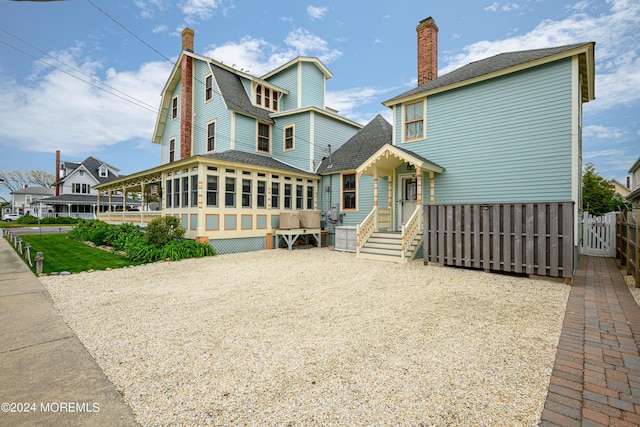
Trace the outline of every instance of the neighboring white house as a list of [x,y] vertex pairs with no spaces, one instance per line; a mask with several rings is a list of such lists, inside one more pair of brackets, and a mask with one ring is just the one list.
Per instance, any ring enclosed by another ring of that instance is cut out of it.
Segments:
[[11,191],[11,203],[7,212],[2,213],[15,213],[25,215],[41,216],[43,213],[52,212],[51,208],[43,207],[44,212],[40,212],[40,200],[50,197],[54,195],[54,189],[45,187],[29,187],[27,186],[19,190]]
[[42,201],[48,208],[51,215],[87,218],[95,218],[97,210],[106,211],[111,205],[111,210],[124,210],[139,207],[142,203],[134,199],[126,198],[126,208],[123,209],[123,196],[114,196],[109,200],[103,196],[98,204],[98,193],[93,186],[119,177],[119,169],[94,157],[89,157],[81,162],[59,162],[59,151],[56,160],[56,171],[55,194]]

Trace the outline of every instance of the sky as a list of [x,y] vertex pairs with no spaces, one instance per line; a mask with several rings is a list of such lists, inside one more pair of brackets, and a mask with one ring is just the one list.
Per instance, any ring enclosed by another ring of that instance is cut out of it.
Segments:
[[[498,53],[596,41],[595,100],[584,105],[583,126],[583,163],[592,162],[601,176],[626,183],[627,172],[640,154],[640,0],[460,0],[440,1],[410,0],[327,1],[273,0],[266,2],[234,0],[106,0],[20,1],[0,0],[0,170],[39,169],[55,173],[55,151],[60,149],[62,161],[81,161],[91,155],[120,169],[124,175],[160,165],[159,145],[151,143],[162,89],[181,50],[181,30],[187,26],[195,30],[195,51],[259,77],[299,55],[319,57],[334,75],[327,83],[327,105],[346,117],[364,125],[379,113],[390,121],[392,112],[380,103],[416,86],[417,61],[415,28],[422,19],[432,16],[439,27],[439,76],[469,63]],[[7,190],[0,190],[0,197],[10,200]]]

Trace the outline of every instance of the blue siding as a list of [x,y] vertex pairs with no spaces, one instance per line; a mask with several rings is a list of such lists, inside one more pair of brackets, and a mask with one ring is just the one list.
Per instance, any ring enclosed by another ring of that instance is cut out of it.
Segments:
[[171,100],[178,94],[178,118],[181,118],[181,82],[179,82],[170,97],[169,107],[167,111],[168,116],[164,126],[161,145],[161,164],[165,164],[169,162],[169,139],[176,138],[175,151],[175,160],[180,159],[180,119],[173,120],[172,118]]
[[[252,118],[239,114],[235,114],[235,149],[238,150],[252,153],[256,153],[256,135],[257,129],[256,120]],[[273,132],[273,125],[272,127],[272,134]]]
[[[444,174],[436,174],[435,203],[519,202],[528,201],[559,201],[571,199],[571,118],[571,93],[572,73],[571,60],[567,59],[462,88],[430,96],[427,100],[426,140],[402,144],[401,139],[402,125],[399,110],[396,119],[396,132],[397,144],[445,167]],[[424,186],[424,195],[428,196],[428,186]]]
[[333,153],[360,130],[357,127],[321,114],[315,113],[314,121],[315,125],[314,133],[315,137],[314,152],[315,167],[317,168],[323,158],[328,155],[328,147],[330,144]]
[[[286,163],[309,172],[310,146],[310,112],[303,113],[277,118],[276,123],[273,127],[272,150],[273,157]],[[284,129],[290,125],[294,125],[294,149],[284,152]]]
[[272,76],[268,80],[269,82],[289,91],[289,95],[283,95],[279,107],[280,111],[287,111],[297,108],[298,82],[297,64],[293,64],[292,66]]
[[307,62],[302,62],[302,92],[301,107],[315,106],[324,109],[325,105],[324,93],[325,87],[324,83],[325,81],[324,75],[320,69],[313,63]]
[[194,82],[194,107],[193,130],[193,155],[206,154],[207,125],[211,120],[216,120],[216,131],[215,152],[230,150],[231,112],[226,109],[225,105],[215,78],[213,80],[213,99],[205,104],[204,93],[204,84],[206,76],[210,73],[210,69],[207,63],[202,61],[194,61],[194,74],[196,78]]

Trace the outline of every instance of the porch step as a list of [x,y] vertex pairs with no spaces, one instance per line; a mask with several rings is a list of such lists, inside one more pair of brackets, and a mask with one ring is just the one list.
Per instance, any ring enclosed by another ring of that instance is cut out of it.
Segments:
[[[370,238],[366,241],[360,251],[360,258],[369,259],[402,263],[402,240],[401,233],[397,232],[377,232],[372,234]],[[419,233],[411,244],[408,251],[406,261],[410,260],[417,247],[422,239],[422,233]]]

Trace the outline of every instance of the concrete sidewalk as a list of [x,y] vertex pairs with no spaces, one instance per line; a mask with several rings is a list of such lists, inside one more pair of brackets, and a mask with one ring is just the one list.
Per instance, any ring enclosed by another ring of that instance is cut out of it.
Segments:
[[45,287],[31,272],[17,254],[6,239],[0,237],[0,426],[37,425],[94,426],[138,426],[131,410],[74,333],[64,322]]

